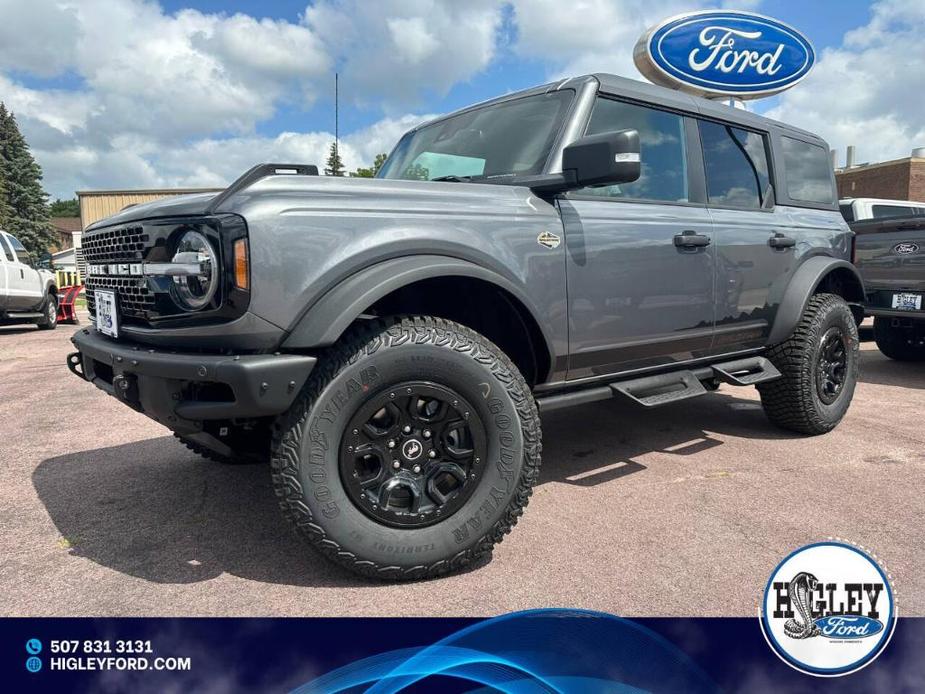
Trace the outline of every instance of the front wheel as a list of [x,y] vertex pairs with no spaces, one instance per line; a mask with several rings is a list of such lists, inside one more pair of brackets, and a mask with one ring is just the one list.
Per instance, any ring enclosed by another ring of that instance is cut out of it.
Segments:
[[50,330],[57,328],[58,318],[58,304],[55,295],[49,294],[47,297],[42,309],[43,316],[37,323],[39,329]]
[[484,337],[459,324],[438,318],[418,317],[375,322],[348,335],[322,358],[293,407],[276,422],[272,459],[273,483],[283,512],[299,532],[329,558],[363,575],[396,579],[430,578],[460,568],[487,554],[518,521],[538,476],[541,449],[539,416],[528,385],[506,355]]
[[850,309],[842,297],[831,294],[818,294],[811,297],[800,322],[791,337],[786,341],[771,348],[766,356],[782,374],[782,378],[757,385],[763,407],[769,419],[780,427],[801,433],[815,435],[829,432],[841,421],[852,400],[859,373],[859,341],[857,327]]

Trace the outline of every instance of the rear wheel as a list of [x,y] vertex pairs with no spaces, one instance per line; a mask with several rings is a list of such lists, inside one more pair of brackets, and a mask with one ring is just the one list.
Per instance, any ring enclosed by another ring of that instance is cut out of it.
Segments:
[[536,407],[526,382],[508,358],[486,338],[461,325],[439,318],[417,317],[378,322],[349,334],[321,360],[293,407],[277,421],[272,457],[273,483],[284,514],[309,541],[331,559],[363,575],[397,579],[433,577],[460,568],[485,555],[510,531],[527,503],[540,465],[540,425]]
[[50,330],[57,328],[58,318],[58,308],[57,297],[53,294],[49,294],[42,308],[43,317],[37,323],[39,329]]
[[818,294],[812,296],[796,329],[788,340],[771,348],[766,356],[783,375],[780,379],[757,385],[763,407],[769,419],[781,428],[812,435],[825,433],[831,430],[841,421],[852,399],[859,372],[859,341],[856,324],[850,309],[841,297],[831,294]]
[[874,317],[874,337],[878,348],[886,356],[891,359],[901,361],[925,361],[925,329],[921,326],[894,326],[892,319],[884,317]]

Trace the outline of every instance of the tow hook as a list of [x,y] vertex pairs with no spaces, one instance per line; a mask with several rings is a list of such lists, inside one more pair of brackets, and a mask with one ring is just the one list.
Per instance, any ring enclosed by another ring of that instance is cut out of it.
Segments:
[[83,370],[83,366],[81,354],[78,350],[67,355],[66,362],[68,368],[73,374],[85,380],[87,380]]
[[112,383],[116,397],[133,407],[137,407],[139,400],[139,396],[137,380],[135,376],[128,374],[119,374],[114,377]]

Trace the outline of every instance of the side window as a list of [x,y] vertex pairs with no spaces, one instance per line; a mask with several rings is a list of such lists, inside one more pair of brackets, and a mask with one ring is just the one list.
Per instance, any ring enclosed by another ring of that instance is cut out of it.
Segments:
[[851,203],[841,203],[840,206],[840,210],[843,217],[847,222],[851,222],[855,221],[854,217],[853,206]]
[[19,262],[34,267],[34,260],[31,255],[18,239],[11,235],[8,238]]
[[0,258],[8,261],[12,261],[13,259],[12,249],[10,247],[4,235],[0,234]]
[[686,149],[683,117],[672,113],[598,97],[586,133],[591,135],[633,128],[639,132],[641,155],[641,174],[639,179],[633,183],[579,189],[576,194],[615,198],[638,199],[677,202],[688,202]]
[[789,197],[793,200],[813,203],[832,204],[836,199],[831,162],[825,149],[820,146],[785,136],[781,137],[787,190]]
[[904,206],[895,205],[873,204],[872,211],[873,218],[905,217],[916,215],[916,208]]
[[715,205],[755,209],[760,209],[771,195],[766,139],[763,135],[728,125],[706,121],[698,121],[703,151],[707,186],[708,202]]

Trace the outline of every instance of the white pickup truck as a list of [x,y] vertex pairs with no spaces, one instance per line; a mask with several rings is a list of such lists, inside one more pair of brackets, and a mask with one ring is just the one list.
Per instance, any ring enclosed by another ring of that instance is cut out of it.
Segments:
[[47,270],[37,268],[34,259],[17,238],[0,229],[0,324],[19,323],[36,323],[40,329],[53,329],[57,326],[58,290],[53,273]]
[[843,198],[839,202],[840,211],[847,222],[852,222],[873,219],[879,219],[899,217],[925,216],[925,202],[886,199],[866,198]]

